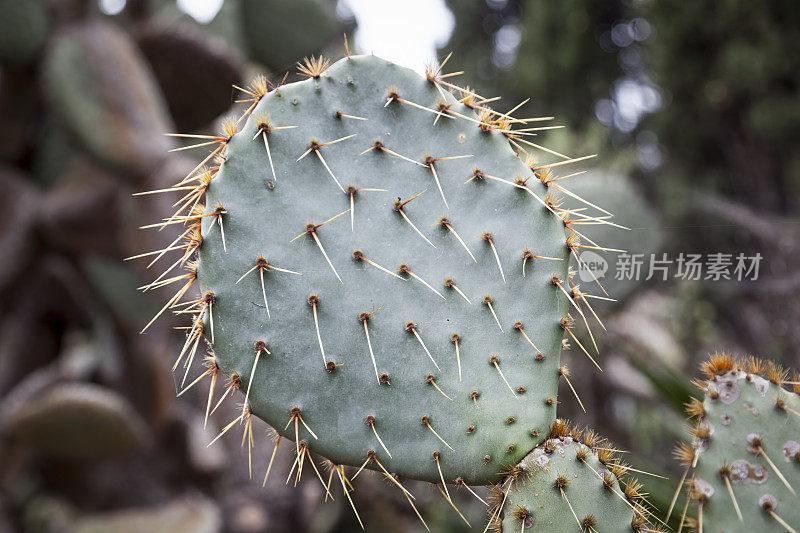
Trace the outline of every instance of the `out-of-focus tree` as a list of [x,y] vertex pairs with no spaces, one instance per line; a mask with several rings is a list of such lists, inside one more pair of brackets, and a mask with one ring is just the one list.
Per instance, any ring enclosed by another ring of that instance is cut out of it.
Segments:
[[647,1],[633,4],[636,14],[646,19],[655,30],[644,46],[648,72],[663,94],[663,108],[643,120],[638,129],[652,133],[663,153],[662,166],[647,173],[647,181],[671,223],[697,230],[680,232],[679,249],[764,256],[758,283],[705,284],[697,299],[710,304],[724,342],[754,353],[766,353],[789,364],[795,364],[800,335],[792,326],[800,317],[797,295],[800,286],[796,265],[800,254],[800,242],[793,219],[800,206],[800,155],[794,147],[800,131],[800,32],[800,4],[788,0],[760,3],[733,0],[685,3],[675,0]]
[[444,50],[453,50],[452,70],[467,70],[473,80],[482,80],[478,87],[489,95],[502,94],[507,108],[532,95],[535,108],[554,115],[572,129],[581,129],[596,121],[594,111],[595,101],[608,96],[610,86],[622,73],[617,62],[617,47],[611,40],[612,25],[623,16],[623,2],[616,0],[604,2],[529,0],[490,0],[483,2],[464,0],[447,0],[456,18],[456,29]]
[[800,189],[800,155],[795,148],[800,130],[800,105],[798,101],[800,76],[800,4],[791,0],[781,0],[767,3],[730,0],[715,2],[683,2],[679,0],[637,2],[637,8],[656,30],[645,49],[656,82],[664,92],[666,107],[643,122],[643,126],[653,130],[668,153],[662,173],[673,182],[701,184],[755,209],[784,214],[797,208]]

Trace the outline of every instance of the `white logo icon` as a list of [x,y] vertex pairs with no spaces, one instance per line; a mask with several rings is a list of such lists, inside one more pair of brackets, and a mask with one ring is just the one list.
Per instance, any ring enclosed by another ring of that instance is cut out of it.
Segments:
[[603,279],[608,269],[608,263],[605,258],[597,253],[590,251],[584,251],[581,255],[581,260],[578,264],[578,274],[581,281],[585,283],[592,282],[595,278],[599,280]]

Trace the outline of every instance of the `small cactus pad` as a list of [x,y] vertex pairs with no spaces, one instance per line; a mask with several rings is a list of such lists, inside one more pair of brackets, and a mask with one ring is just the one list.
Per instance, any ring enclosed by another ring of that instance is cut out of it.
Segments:
[[114,391],[97,385],[85,383],[65,383],[52,386],[44,393],[19,404],[5,413],[4,430],[28,449],[49,457],[69,460],[96,461],[100,459],[129,456],[149,444],[150,436],[145,423],[126,399]]
[[621,464],[607,441],[598,437],[594,432],[577,430],[562,420],[557,420],[546,440],[529,454],[517,465],[506,472],[506,478],[493,495],[494,505],[490,510],[490,526],[497,532],[539,531],[543,532],[606,531],[656,531],[650,524],[651,512],[642,496],[640,483],[626,475],[626,467]]
[[[201,333],[214,351],[209,372],[224,372],[246,397],[243,418],[255,413],[282,434],[341,464],[369,467],[415,479],[476,484],[495,481],[498,470],[521,459],[540,442],[554,420],[564,329],[570,329],[568,259],[576,244],[575,234],[566,235],[564,216],[538,172],[551,164],[537,165],[516,152],[528,139],[511,134],[514,119],[478,108],[477,96],[466,92],[454,98],[436,69],[423,76],[373,56],[353,56],[328,67],[327,60],[311,58],[300,70],[308,79],[269,91],[263,77],[245,90],[252,104],[239,132],[231,121],[222,137],[208,137],[218,166],[188,177],[177,190],[190,190],[181,205],[192,213],[166,222],[189,222],[185,260],[199,253],[183,280],[198,280],[202,295],[179,310],[198,313],[179,362],[190,370]],[[540,154],[563,165],[574,160],[547,150]]]
[[702,366],[708,378],[697,383],[705,393],[704,401],[695,400],[688,405],[689,414],[697,417],[691,449],[687,447],[684,461],[690,466],[696,460],[696,467],[689,470],[686,482],[689,496],[696,506],[697,519],[691,522],[698,528],[700,519],[706,531],[747,532],[775,532],[792,531],[787,524],[797,529],[800,524],[800,509],[797,492],[800,488],[800,399],[797,394],[782,387],[788,383],[787,373],[772,362],[764,362],[757,359],[738,360],[726,354],[716,354]]
[[[181,130],[190,130],[204,126],[226,111],[230,104],[232,84],[239,83],[243,67],[241,58],[223,39],[210,37],[194,25],[187,23],[172,25],[150,23],[143,26],[137,36],[137,44],[146,58],[161,89],[176,127]],[[195,90],[187,91],[186,86],[191,86]]]

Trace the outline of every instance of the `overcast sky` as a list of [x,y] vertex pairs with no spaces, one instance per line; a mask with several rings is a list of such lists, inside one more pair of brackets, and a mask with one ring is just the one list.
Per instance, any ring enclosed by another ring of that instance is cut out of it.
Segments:
[[358,22],[356,33],[356,46],[360,53],[372,53],[399,64],[422,71],[425,64],[436,57],[436,48],[446,43],[454,27],[454,17],[446,7],[443,0],[404,0],[400,2],[387,0],[342,0],[339,7],[340,13],[349,10],[354,14]]
[[[338,6],[338,14],[344,18],[355,16],[358,22],[355,38],[355,48],[360,53],[372,53],[399,64],[422,71],[425,64],[435,58],[436,48],[445,44],[454,26],[454,17],[446,7],[443,0],[340,0]],[[202,23],[210,21],[221,7],[223,0],[178,0],[178,6]],[[98,0],[102,10],[110,14],[119,13],[124,7],[127,0]]]

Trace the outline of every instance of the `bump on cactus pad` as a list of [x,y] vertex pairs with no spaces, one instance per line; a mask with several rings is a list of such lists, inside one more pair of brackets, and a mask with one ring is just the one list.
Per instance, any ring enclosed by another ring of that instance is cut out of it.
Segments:
[[[186,385],[197,363],[201,337],[208,342],[207,370],[198,377],[212,376],[211,396],[225,374],[224,396],[238,388],[246,398],[239,415],[222,433],[243,422],[246,438],[253,414],[273,426],[280,436],[293,440],[300,457],[310,449],[334,462],[432,482],[478,484],[495,482],[499,471],[518,463],[548,435],[555,413],[564,332],[573,327],[569,260],[579,245],[557,195],[550,194],[546,177],[552,167],[577,161],[543,148],[511,127],[528,123],[484,108],[480,97],[462,89],[457,100],[439,66],[425,77],[374,56],[348,56],[328,68],[327,60],[311,58],[300,70],[308,79],[276,88],[262,76],[245,90],[249,104],[241,130],[232,120],[220,136],[202,136],[198,143],[213,150],[174,190],[184,193],[178,212],[165,223],[186,223],[182,258],[149,287],[175,283],[181,288],[165,307],[195,316],[177,363]],[[538,150],[555,163],[539,164],[526,152]],[[179,303],[197,280],[201,294]],[[175,273],[178,263],[188,267],[185,274]]]
[[[788,373],[773,362],[752,358],[741,360],[726,354],[714,354],[703,366],[707,379],[696,383],[705,394],[704,401],[695,400],[686,407],[690,415],[696,417],[691,447],[685,446],[684,461],[687,465],[686,483],[689,500],[694,503],[697,517],[686,520],[699,529],[701,520],[706,531],[747,532],[780,532],[789,530],[786,525],[800,525],[800,511],[796,492],[800,487],[800,400],[797,395],[797,385],[788,381]],[[784,385],[793,385],[794,391],[785,390]]]

